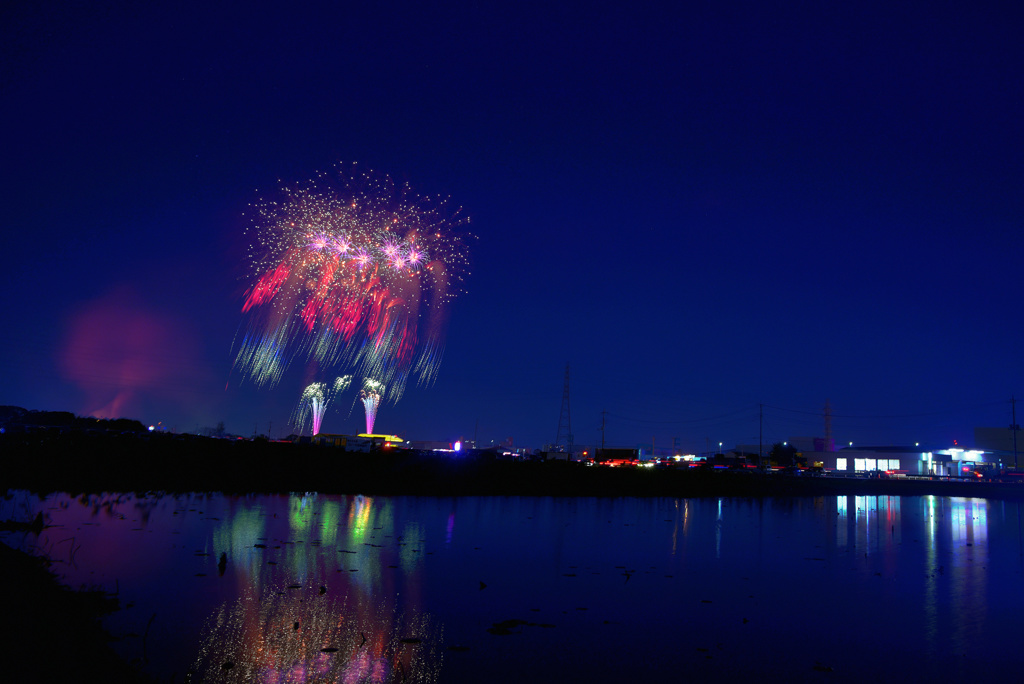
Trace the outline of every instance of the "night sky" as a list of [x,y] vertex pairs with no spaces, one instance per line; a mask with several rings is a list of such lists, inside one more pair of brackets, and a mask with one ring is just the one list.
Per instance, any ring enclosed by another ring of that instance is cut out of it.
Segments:
[[[445,355],[435,385],[409,388],[400,402],[381,407],[376,430],[422,440],[514,440],[515,446],[540,447],[557,437],[566,363],[571,365],[571,422],[577,445],[599,443],[603,410],[607,445],[678,444],[688,451],[823,433],[824,402],[832,403],[834,439],[841,444],[970,444],[975,426],[1009,426],[1012,395],[1024,398],[1021,229],[1024,212],[1024,20],[1012,2],[669,3],[326,3],[307,8],[273,4],[18,3],[0,13],[0,120],[3,124],[3,327],[0,333],[0,404],[143,420],[187,432],[222,422],[234,434],[285,436],[305,379],[301,362],[275,389],[258,388],[232,372],[233,344],[242,322],[248,204],[335,165],[357,163],[463,208],[476,239],[465,293],[451,307]],[[362,411],[349,393],[324,418],[324,432],[362,432]]]

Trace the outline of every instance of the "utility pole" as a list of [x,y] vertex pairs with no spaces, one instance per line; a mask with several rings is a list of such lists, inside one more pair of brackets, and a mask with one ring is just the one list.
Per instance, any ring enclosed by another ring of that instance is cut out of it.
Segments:
[[567,362],[565,370],[563,396],[557,433],[554,448],[557,448],[562,441],[564,435],[566,443],[567,460],[572,461],[573,443],[573,436],[571,428],[570,399],[570,367]]
[[1012,423],[1011,427],[1013,436],[1014,463],[1014,467],[1016,470],[1018,466],[1017,459],[1017,437],[1018,427],[1015,415],[1015,397],[1011,396],[1012,418]]
[[833,446],[832,427],[832,418],[830,402],[827,398],[826,400],[824,410],[824,427],[825,431],[824,440],[823,451],[830,452],[834,450]]
[[762,454],[763,450],[762,446],[763,436],[763,404],[759,404],[759,458],[758,460],[759,466],[762,465],[762,461],[763,457]]

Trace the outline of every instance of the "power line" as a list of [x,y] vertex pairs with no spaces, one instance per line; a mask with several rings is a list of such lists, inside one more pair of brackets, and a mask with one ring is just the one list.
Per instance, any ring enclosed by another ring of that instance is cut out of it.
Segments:
[[628,417],[609,412],[605,412],[611,417],[630,422],[654,425],[677,425],[702,423],[726,419],[727,418],[738,417],[746,413],[750,413],[754,410],[754,406],[744,408],[735,410],[728,413],[712,417],[692,419],[660,420],[656,420]]
[[[1004,404],[1004,401],[998,401],[975,405],[956,407],[934,412],[907,414],[879,414],[875,415],[865,414],[841,414],[833,412],[829,415],[833,417],[859,419],[881,419],[927,417],[945,415],[966,410],[984,408]],[[824,414],[820,411],[809,411],[769,405],[765,404],[766,408],[800,414],[819,416]]]

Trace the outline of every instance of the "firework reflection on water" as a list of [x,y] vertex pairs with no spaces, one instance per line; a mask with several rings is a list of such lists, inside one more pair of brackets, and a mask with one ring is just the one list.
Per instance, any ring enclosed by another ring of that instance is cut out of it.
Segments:
[[[186,682],[259,682],[269,684],[316,681],[354,683],[373,682],[436,682],[442,666],[443,628],[413,600],[401,599],[392,586],[400,567],[404,579],[402,596],[417,596],[422,557],[420,544],[402,542],[386,560],[381,547],[370,542],[380,533],[382,539],[402,538],[395,529],[391,501],[359,496],[339,499],[307,495],[289,497],[287,518],[288,536],[280,539],[269,532],[264,512],[243,506],[214,532],[215,547],[227,549],[240,592],[220,605],[206,621],[199,650]],[[420,534],[417,527],[403,530],[411,538]]]
[[442,630],[425,614],[400,614],[393,605],[357,592],[339,601],[313,586],[289,586],[282,583],[264,591],[262,595],[250,594],[222,607],[208,622],[199,654],[188,682],[259,682],[269,684],[316,681],[356,682],[437,682],[442,664]]

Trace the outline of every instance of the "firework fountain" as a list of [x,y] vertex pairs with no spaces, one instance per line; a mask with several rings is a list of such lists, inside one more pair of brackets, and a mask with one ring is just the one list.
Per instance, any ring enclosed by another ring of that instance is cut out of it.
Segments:
[[[323,172],[303,186],[282,188],[283,197],[258,202],[251,211],[253,222],[249,259],[252,281],[241,310],[248,320],[236,345],[235,368],[257,385],[275,386],[296,357],[317,368],[343,368],[361,379],[373,378],[381,385],[371,401],[399,400],[411,374],[421,385],[433,382],[442,356],[448,304],[460,291],[467,269],[466,242],[473,237],[455,231],[469,221],[439,198],[432,199],[413,194],[407,185],[397,186],[389,177],[372,173],[357,173],[354,166],[329,174]],[[308,401],[315,401],[315,389]]]
[[300,428],[309,418],[312,423],[312,435],[319,435],[322,420],[328,406],[337,394],[345,391],[351,383],[351,375],[337,377],[331,387],[322,382],[313,382],[304,389],[298,406],[293,416],[293,423]]
[[366,417],[366,434],[373,434],[373,428],[378,408],[385,389],[384,385],[377,381],[370,379],[365,379],[362,390],[360,393],[360,399],[364,405]]

